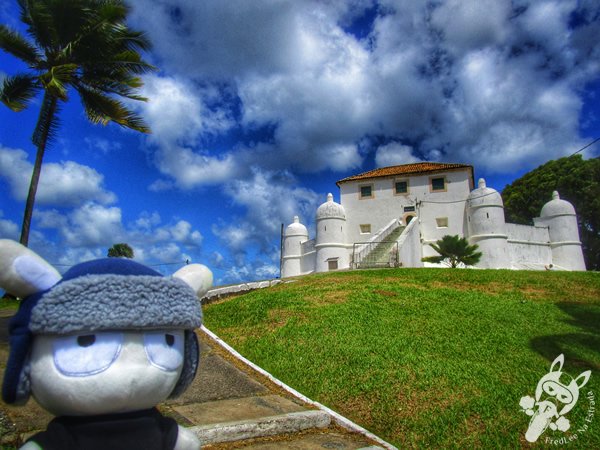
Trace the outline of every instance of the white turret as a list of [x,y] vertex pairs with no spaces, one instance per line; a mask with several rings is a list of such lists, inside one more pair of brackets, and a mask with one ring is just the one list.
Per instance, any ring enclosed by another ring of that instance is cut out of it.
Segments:
[[576,214],[573,205],[567,201],[561,199],[558,192],[554,191],[552,195],[552,200],[545,204],[541,210],[540,219],[536,221],[536,224],[543,224],[548,226],[553,260],[554,265],[570,270],[586,270],[579,234]]
[[301,265],[302,251],[301,244],[306,241],[308,241],[308,232],[306,227],[300,223],[298,216],[295,216],[292,223],[287,227],[284,233],[282,254],[282,262],[281,277],[283,278],[301,275],[302,273]]
[[478,183],[478,188],[472,191],[468,196],[467,205],[468,237],[471,244],[477,244],[482,255],[477,267],[488,268],[511,268],[504,211],[502,198],[496,190],[486,186],[485,180],[481,178]]
[[339,204],[333,201],[333,195],[329,193],[326,201],[318,208],[316,216],[316,272],[323,272],[331,270],[343,269],[349,267],[349,257],[345,237],[346,215],[344,208]]

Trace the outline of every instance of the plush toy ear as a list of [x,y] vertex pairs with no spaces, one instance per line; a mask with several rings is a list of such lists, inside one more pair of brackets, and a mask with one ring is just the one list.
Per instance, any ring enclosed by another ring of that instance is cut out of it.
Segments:
[[12,240],[0,240],[0,286],[9,293],[21,298],[26,297],[37,292],[43,291],[55,285],[61,278],[60,273],[48,263],[34,252],[22,245]]
[[202,297],[209,290],[212,285],[213,279],[213,274],[206,266],[199,264],[191,264],[185,266],[173,274],[173,278],[177,278],[182,280],[191,287],[196,292],[199,297]]

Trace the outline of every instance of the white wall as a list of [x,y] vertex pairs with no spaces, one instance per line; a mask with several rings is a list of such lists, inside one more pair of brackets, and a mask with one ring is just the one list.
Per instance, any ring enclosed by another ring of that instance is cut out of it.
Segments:
[[399,252],[399,261],[403,267],[423,267],[421,246],[420,239],[420,229],[418,220],[413,220],[406,228],[398,240]]
[[[414,175],[406,177],[398,176],[346,182],[340,185],[341,204],[345,207],[347,218],[347,243],[368,241],[370,237],[394,218],[400,218],[404,216],[403,206],[413,205],[418,201],[422,202],[416,213],[420,219],[420,228],[424,239],[433,242],[448,234],[457,234],[464,237],[465,225],[464,220],[465,201],[471,189],[470,170],[468,168],[431,174]],[[431,192],[429,179],[442,176],[446,177],[446,191],[440,192]],[[395,181],[408,180],[408,194],[394,195]],[[372,184],[374,196],[369,199],[359,199],[360,186]],[[448,228],[438,228],[436,221],[437,217],[448,217]],[[360,224],[371,224],[371,234],[360,234]],[[455,201],[459,203],[446,203]]]
[[302,245],[302,253],[301,268],[302,274],[307,274],[315,272],[316,262],[316,258],[315,239],[304,242]]
[[506,228],[508,236],[508,247],[511,263],[518,264],[534,263],[547,265],[552,263],[552,253],[549,241],[548,227],[541,227],[507,223]]
[[549,236],[549,232],[547,227],[543,227],[517,224],[506,223],[506,228],[509,241],[510,240],[531,241],[541,243],[548,243],[550,239]]

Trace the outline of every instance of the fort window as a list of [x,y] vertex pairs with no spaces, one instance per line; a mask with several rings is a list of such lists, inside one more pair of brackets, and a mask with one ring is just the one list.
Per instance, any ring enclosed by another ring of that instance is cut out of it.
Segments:
[[337,270],[338,268],[338,260],[336,257],[335,259],[331,259],[327,260],[328,266],[328,270],[330,271]]
[[446,217],[440,217],[436,218],[437,227],[440,228],[447,228],[448,226],[448,218]]
[[408,192],[408,183],[407,179],[402,181],[396,181],[395,184],[395,194],[398,195],[407,194]]
[[373,192],[373,185],[362,185],[364,186],[360,186],[360,199],[367,199],[372,198],[374,197]]
[[445,177],[433,177],[435,178],[430,178],[430,188],[432,192],[439,192],[446,191],[446,182]]
[[361,234],[370,234],[371,232],[371,224],[361,224],[360,226],[360,230]]
[[415,206],[406,206],[403,208],[404,212],[414,212],[415,210]]

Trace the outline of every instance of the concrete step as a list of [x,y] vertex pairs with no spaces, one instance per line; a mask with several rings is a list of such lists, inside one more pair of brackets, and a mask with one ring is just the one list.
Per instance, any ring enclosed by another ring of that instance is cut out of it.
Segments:
[[323,411],[310,409],[291,400],[275,394],[269,395],[230,399],[174,406],[174,411],[194,425],[188,428],[199,437],[203,445],[244,440],[248,439],[294,433],[313,428],[324,428],[329,426],[331,422],[330,416]]
[[173,409],[192,423],[199,425],[208,425],[213,424],[257,419],[261,418],[302,411],[307,409],[303,406],[298,404],[289,399],[273,394],[269,395],[255,396],[190,404],[178,406],[174,406]]
[[316,428],[327,428],[331,422],[331,417],[325,412],[318,410],[307,410],[274,416],[262,417],[255,419],[195,426],[187,428],[197,435],[203,446],[210,444],[241,441],[249,439],[280,435],[285,434],[296,433],[304,430]]

